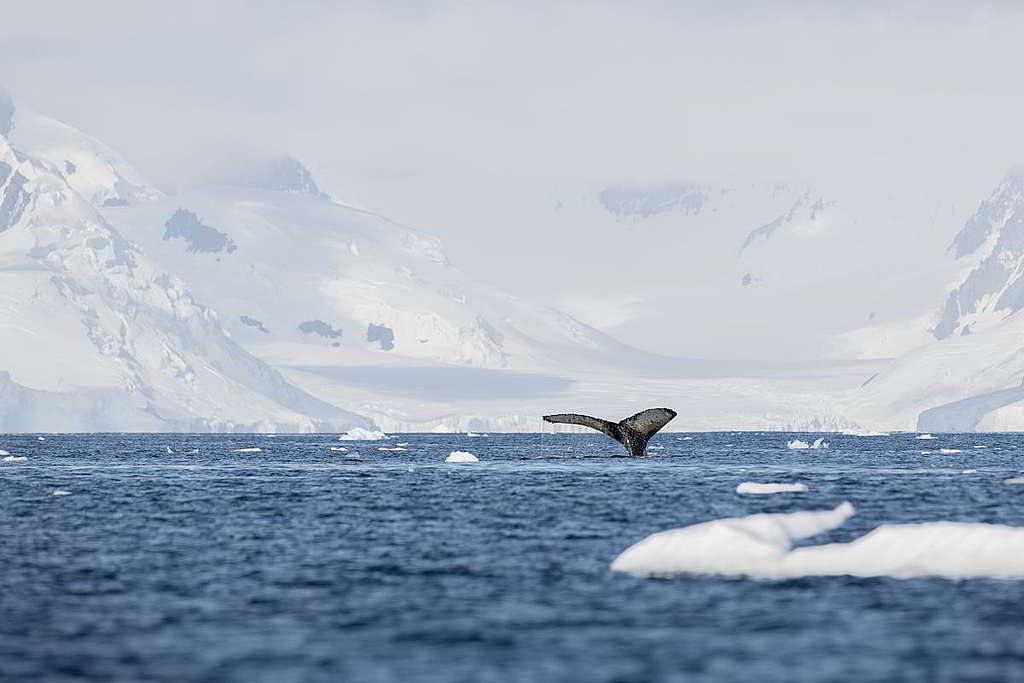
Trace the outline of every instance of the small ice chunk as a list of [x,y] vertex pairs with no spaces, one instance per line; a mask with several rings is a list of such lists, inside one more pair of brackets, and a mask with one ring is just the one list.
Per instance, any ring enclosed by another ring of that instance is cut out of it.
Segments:
[[402,447],[410,445],[409,444],[409,442],[399,442],[395,444],[397,445],[396,446]]
[[467,437],[474,438],[486,437],[490,436],[488,434],[484,434],[469,432],[467,432],[466,435]]
[[924,433],[926,434],[921,434],[915,437],[917,439],[922,440],[935,439],[936,437],[929,433]]
[[44,441],[45,439],[45,437],[40,437],[42,436],[36,438],[38,439],[36,440],[40,441]]
[[479,459],[473,453],[462,451],[452,451],[445,460],[445,462],[461,463],[474,462],[479,462]]
[[343,447],[330,447],[330,450],[336,452],[347,452],[348,450],[347,448]]
[[974,445],[973,448],[978,449],[986,449],[991,448],[991,446],[985,445]]
[[792,449],[824,449],[829,448],[829,443],[822,438],[818,438],[811,443],[806,442],[799,439],[795,439],[787,442],[787,448]]
[[959,473],[964,474],[974,474],[978,472],[978,470],[976,469],[965,469],[967,470],[963,470]]
[[788,483],[769,483],[743,482],[736,487],[736,492],[742,494],[769,494],[791,492],[808,492],[809,488],[806,484],[800,483],[786,484]]
[[197,448],[195,448],[187,452],[187,454],[192,455],[196,455],[200,454],[200,450]]
[[953,449],[943,448],[938,450],[940,454],[958,454],[964,452],[959,449]]
[[72,493],[71,491],[60,489],[52,491],[51,495],[56,496],[62,496],[71,495]]
[[1,459],[6,462],[23,461],[27,460],[27,456],[21,456],[7,455]]
[[9,455],[9,452],[5,450],[0,449],[0,456],[4,456]]
[[251,448],[246,448],[234,449],[234,452],[241,453],[249,453],[262,452],[262,449],[257,447],[249,447]]
[[1004,484],[1015,485],[1024,485],[1024,477],[1014,477],[1012,478],[1008,478],[1003,481]]
[[381,431],[369,430],[359,427],[354,427],[345,434],[339,437],[339,440],[347,441],[352,440],[381,440],[391,438]]
[[678,440],[691,440],[694,438],[690,436],[686,436],[684,437],[679,437]]

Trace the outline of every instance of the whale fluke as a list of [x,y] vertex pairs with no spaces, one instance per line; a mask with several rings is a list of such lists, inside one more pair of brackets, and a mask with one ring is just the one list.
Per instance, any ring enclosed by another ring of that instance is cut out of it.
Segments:
[[640,412],[617,423],[589,416],[577,414],[559,414],[542,416],[546,422],[581,425],[601,432],[621,443],[631,456],[642,456],[646,454],[646,446],[651,437],[661,429],[677,415],[676,411],[666,408],[652,408]]

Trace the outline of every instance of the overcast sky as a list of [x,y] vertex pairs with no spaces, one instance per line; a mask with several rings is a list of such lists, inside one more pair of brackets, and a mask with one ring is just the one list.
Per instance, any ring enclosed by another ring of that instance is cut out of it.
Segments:
[[442,236],[456,261],[507,286],[531,286],[495,253],[511,232],[533,222],[529,209],[508,208],[544,204],[551,195],[616,182],[710,181],[738,175],[835,185],[870,180],[893,187],[933,185],[980,201],[1009,165],[1024,160],[1023,14],[1012,3],[760,2],[290,2],[106,0],[102,2],[36,0],[6,8],[0,26],[0,80],[22,103],[88,131],[116,148],[163,188],[173,190],[229,167],[234,154],[290,153],[306,161],[329,192]]

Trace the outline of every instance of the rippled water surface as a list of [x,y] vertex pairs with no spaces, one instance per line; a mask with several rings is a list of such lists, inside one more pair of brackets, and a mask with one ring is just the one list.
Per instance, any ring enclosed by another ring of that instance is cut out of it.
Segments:
[[[941,435],[927,442],[906,435],[872,438],[829,436],[829,450],[788,450],[789,433],[659,434],[651,458],[619,458],[620,447],[600,435],[406,435],[384,442],[339,442],[333,436],[141,435],[30,435],[0,436],[0,448],[27,460],[0,462],[0,499],[5,519],[0,529],[0,679],[7,681],[424,681],[428,682],[551,681],[1024,681],[1024,581],[818,577],[772,581],[695,575],[656,579],[611,573],[607,566],[620,551],[652,532],[722,517],[831,507],[849,499],[859,512],[841,528],[807,542],[850,541],[882,523],[948,520],[1024,525],[1024,487],[1002,484],[1007,477],[1024,475],[1024,439],[1016,435]],[[808,483],[809,493],[741,496],[734,491],[743,480]],[[451,450],[471,450],[481,463],[444,464]],[[362,460],[346,459],[331,446],[361,452]],[[378,451],[407,441],[406,451]],[[963,453],[921,454],[942,447]]]

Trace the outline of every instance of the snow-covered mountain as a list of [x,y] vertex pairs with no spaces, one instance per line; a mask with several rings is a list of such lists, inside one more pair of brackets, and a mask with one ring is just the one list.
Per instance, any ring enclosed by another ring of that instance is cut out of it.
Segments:
[[[754,357],[786,359],[821,357],[854,359],[892,357],[929,340],[925,325],[907,327],[906,320],[926,306],[936,288],[948,281],[953,269],[942,256],[949,235],[966,217],[968,208],[934,190],[874,187],[869,178],[859,185],[816,188],[802,184],[738,178],[711,183],[619,184],[567,194],[555,204],[567,246],[604,275],[605,289],[566,299],[565,306],[629,343],[667,353],[703,357]],[[626,302],[615,291],[639,292]]]
[[[104,146],[66,126],[35,118],[5,117],[0,110],[0,181],[0,431],[73,431],[338,430],[371,425],[370,421],[310,396],[230,339],[212,310],[197,302],[181,280],[156,267],[99,214],[94,206],[156,200],[160,195],[139,179],[122,160]],[[27,148],[12,147],[8,139],[25,139]]]
[[930,329],[936,341],[904,355],[870,381],[857,396],[858,412],[877,415],[874,419],[886,426],[937,431],[995,431],[1024,429],[1024,295],[1024,170],[1013,168],[965,224],[948,249],[961,272],[936,313],[932,315]]

